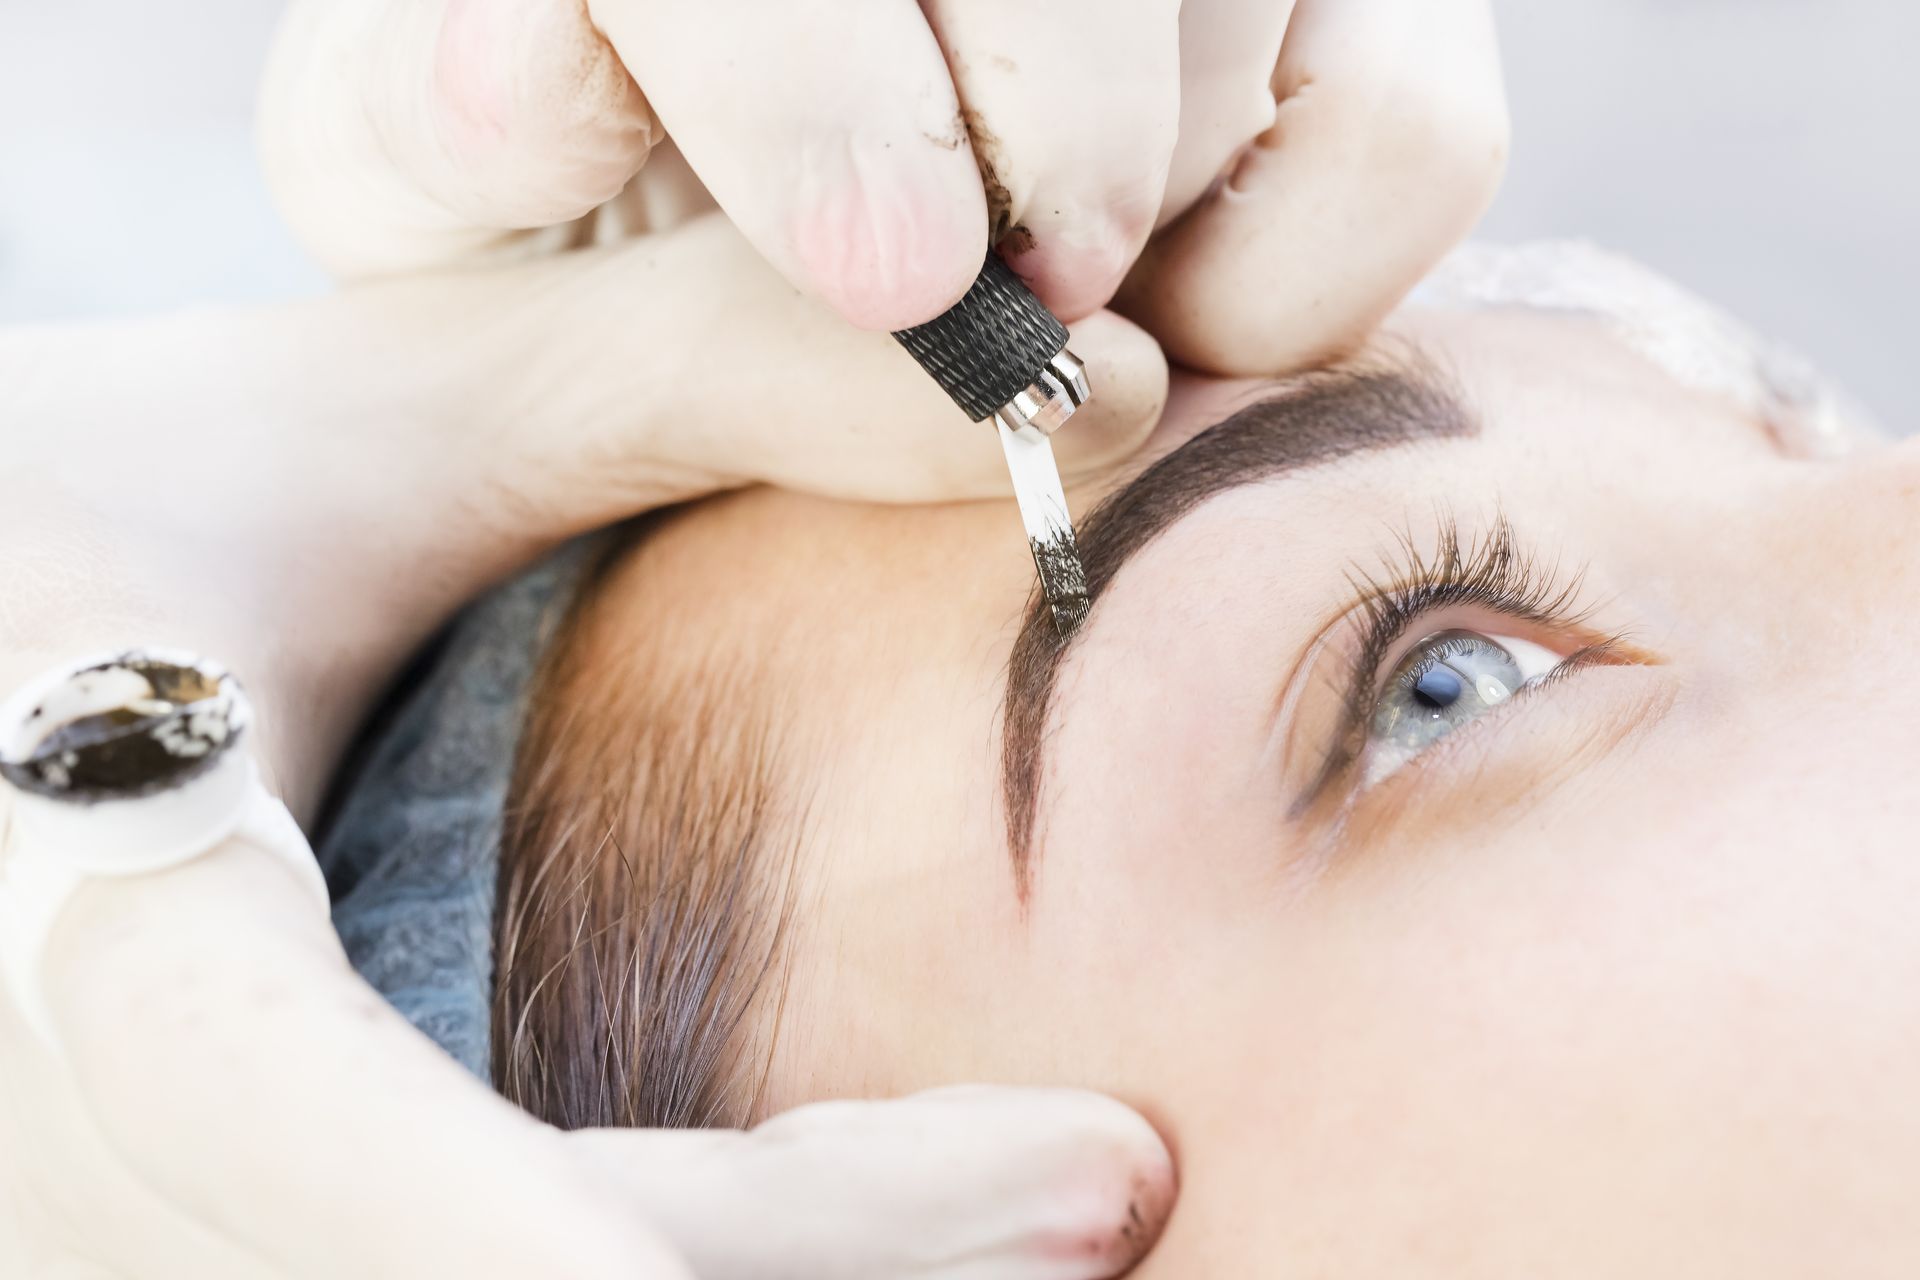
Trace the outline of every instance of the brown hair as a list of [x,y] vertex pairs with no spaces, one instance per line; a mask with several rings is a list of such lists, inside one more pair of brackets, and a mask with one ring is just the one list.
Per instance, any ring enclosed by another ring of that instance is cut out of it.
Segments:
[[742,1126],[753,1120],[772,1035],[753,1014],[776,995],[785,947],[798,823],[777,804],[779,763],[762,676],[749,668],[725,666],[663,618],[642,633],[610,624],[599,604],[667,515],[623,531],[586,575],[534,678],[503,824],[495,926],[497,967],[492,1020],[493,1076],[503,1095],[561,1128]]

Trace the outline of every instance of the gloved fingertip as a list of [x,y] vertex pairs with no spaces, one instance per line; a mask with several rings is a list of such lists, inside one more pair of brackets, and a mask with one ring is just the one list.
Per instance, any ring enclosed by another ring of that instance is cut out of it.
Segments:
[[1140,1115],[1101,1098],[1115,1115],[1106,1127],[1108,1150],[1093,1150],[1099,1160],[1083,1171],[1084,1191],[1077,1231],[1062,1238],[1071,1251],[1087,1260],[1090,1276],[1118,1276],[1131,1270],[1159,1242],[1179,1193],[1174,1159],[1161,1135]]
[[1081,245],[1064,241],[1020,240],[1016,234],[1013,244],[1007,245],[1006,261],[1053,313],[1070,324],[1091,315],[1112,300],[1132,264],[1138,247],[1116,236],[1096,235]]
[[1072,326],[1069,347],[1086,365],[1092,399],[1053,436],[1056,459],[1067,475],[1081,474],[1121,463],[1141,449],[1159,422],[1168,398],[1169,365],[1157,341],[1141,327],[1110,311],[1097,311]]
[[1072,1276],[1079,1280],[1107,1280],[1130,1272],[1157,1244],[1168,1224],[1179,1192],[1175,1161],[1164,1138],[1142,1115],[1109,1098],[1066,1089],[1054,1092],[1052,1120],[1062,1122],[1054,1137],[1030,1153],[1035,1182],[1025,1201],[1034,1215],[1028,1226],[1029,1234],[1013,1256],[1050,1262],[1048,1273]]
[[953,306],[973,283],[987,248],[984,197],[969,169],[957,181],[947,156],[939,162],[848,166],[848,174],[798,210],[793,225],[794,249],[805,287],[858,328],[877,331],[901,330],[926,322]]
[[1156,182],[1142,188],[1109,193],[1092,202],[1077,202],[1043,192],[1035,194],[1024,223],[1015,225],[997,246],[1011,267],[1058,317],[1071,324],[1109,304],[1153,233],[1161,183]]

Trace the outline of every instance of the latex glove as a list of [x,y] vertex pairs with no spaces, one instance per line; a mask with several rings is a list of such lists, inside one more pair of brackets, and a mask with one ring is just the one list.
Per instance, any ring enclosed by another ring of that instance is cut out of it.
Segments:
[[[218,657],[243,677],[259,710],[255,741],[269,779],[302,818],[310,816],[343,743],[402,661],[463,599],[571,533],[722,485],[767,478],[869,495],[943,495],[1004,487],[997,451],[961,423],[902,448],[876,448],[941,406],[940,395],[885,336],[854,332],[780,283],[719,218],[630,245],[505,269],[397,281],[294,307],[207,312],[135,324],[0,333],[0,578],[0,689],[82,652],[139,645],[174,645]],[[1076,1093],[983,1093],[803,1112],[754,1135],[557,1134],[497,1098],[402,1021],[350,971],[328,923],[271,854],[241,840],[178,870],[83,888],[62,917],[47,956],[44,990],[66,1057],[50,1055],[0,996],[0,1275],[613,1277],[754,1276],[1095,1277],[1118,1273],[1148,1244],[1172,1197],[1169,1160],[1149,1126],[1118,1104]],[[1004,554],[1027,555],[1014,527]]]
[[991,238],[1051,308],[1072,321],[1108,303],[1159,227],[1165,245],[1134,273],[1125,301],[1185,363],[1222,372],[1281,372],[1361,337],[1478,218],[1504,169],[1507,119],[1487,0],[925,0],[789,0],[294,0],[267,73],[262,132],[267,169],[290,222],[327,265],[346,276],[387,273],[605,234],[573,224],[612,201],[617,225],[659,225],[695,199],[676,163],[657,182],[648,157],[670,137],[723,209],[786,278],[864,328],[903,328],[943,312],[972,281]]
[[1163,1217],[1172,1190],[1166,1157],[1150,1127],[1115,1102],[1071,1091],[953,1090],[887,1103],[827,1103],[787,1113],[750,1132],[550,1131],[486,1090],[358,982],[313,900],[259,848],[237,842],[180,869],[86,888],[64,913],[43,977],[65,1057],[54,1059],[8,1007],[0,1011],[0,1272],[10,1276],[247,1277],[620,1277],[626,1280],[987,1276],[1017,1280],[1118,1275],[1151,1240],[1144,1232]]

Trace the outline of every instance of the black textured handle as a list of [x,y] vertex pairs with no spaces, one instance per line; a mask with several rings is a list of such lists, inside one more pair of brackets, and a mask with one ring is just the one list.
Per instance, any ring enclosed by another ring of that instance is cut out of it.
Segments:
[[989,252],[983,270],[965,296],[950,310],[924,325],[893,334],[971,419],[979,421],[988,417],[1037,380],[1053,358],[1067,345],[1068,331],[997,255]]

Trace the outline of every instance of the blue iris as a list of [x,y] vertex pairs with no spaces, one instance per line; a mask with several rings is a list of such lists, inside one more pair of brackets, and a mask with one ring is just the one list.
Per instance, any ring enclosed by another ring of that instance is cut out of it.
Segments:
[[1451,706],[1459,699],[1464,689],[1463,681],[1459,675],[1444,665],[1434,664],[1421,674],[1415,683],[1412,692],[1417,704],[1432,710],[1441,710]]

